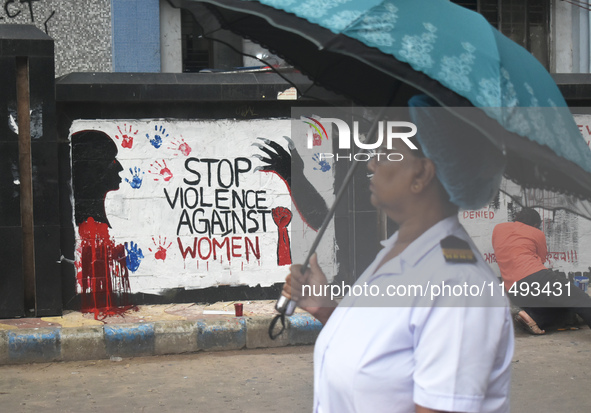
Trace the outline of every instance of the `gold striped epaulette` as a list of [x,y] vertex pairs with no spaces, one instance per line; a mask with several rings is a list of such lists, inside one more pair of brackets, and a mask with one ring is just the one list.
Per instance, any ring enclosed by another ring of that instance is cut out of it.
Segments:
[[448,236],[440,241],[440,243],[443,253],[446,262],[461,263],[474,263],[477,261],[474,253],[471,249],[469,243],[457,237],[453,236]]

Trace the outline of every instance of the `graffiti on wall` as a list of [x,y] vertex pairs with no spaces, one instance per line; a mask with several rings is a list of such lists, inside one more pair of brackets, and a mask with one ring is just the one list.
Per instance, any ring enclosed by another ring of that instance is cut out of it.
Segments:
[[[591,266],[591,257],[583,252],[591,248],[591,221],[564,210],[554,211],[542,208],[536,208],[542,219],[542,230],[546,236],[548,252],[546,259],[546,266],[566,273],[588,271]],[[471,235],[486,261],[500,275],[492,246],[491,237],[494,226],[502,222],[512,221],[515,214],[521,207],[505,194],[501,193],[487,207],[477,211],[460,211],[460,217],[461,221]],[[579,207],[576,200],[566,195],[556,195],[537,189],[522,189],[522,198],[531,204],[542,205],[550,209],[557,204],[564,205],[574,210]],[[584,139],[589,143],[591,139],[591,115],[575,115],[575,120]]]
[[[541,229],[545,234],[547,242],[548,253],[546,259],[546,266],[566,273],[570,272],[585,271],[591,266],[591,262],[582,251],[591,245],[591,222],[567,211],[559,210],[554,212],[541,208],[534,208],[539,212],[542,219]],[[522,208],[501,192],[498,205],[492,205],[477,211],[460,211],[460,220],[472,237],[487,263],[500,275],[491,241],[493,228],[499,223],[513,221],[515,213]]]
[[109,0],[78,0],[74,1],[48,0],[0,0],[0,24],[19,24],[34,25],[53,39],[55,47],[55,72],[56,78],[73,72],[112,72],[111,6]]
[[[162,294],[169,289],[196,289],[222,285],[268,286],[284,280],[287,271],[281,267],[291,264],[294,259],[302,260],[301,241],[313,238],[333,196],[333,179],[328,167],[324,172],[313,159],[297,151],[298,140],[287,137],[291,133],[289,120],[227,121],[81,121],[75,121],[71,129],[74,219],[77,227],[77,246],[76,257],[78,291],[82,296],[83,310],[103,312],[107,309],[129,305],[125,297],[131,292]],[[334,230],[330,228],[324,255],[327,268],[334,266]],[[292,187],[294,178],[309,185]],[[312,184],[314,176],[322,176],[321,185]]]
[[577,123],[577,125],[589,148],[590,146],[591,149],[591,122],[588,121],[585,116],[578,116]]
[[[560,251],[548,252],[546,256],[545,261],[548,265],[553,266],[555,262],[560,261],[572,263],[578,263],[578,256],[576,251],[571,250],[569,251]],[[495,253],[485,253],[484,256],[485,261],[490,264],[497,263],[497,261]]]
[[106,215],[104,201],[108,192],[118,190],[121,182],[119,174],[123,169],[117,158],[117,147],[110,137],[103,132],[90,130],[77,132],[71,135],[73,187],[75,222],[78,227],[79,244],[77,250],[77,281],[80,287],[82,312],[94,312],[98,318],[99,313],[110,315],[127,308],[128,304],[127,296],[130,292],[127,261],[124,245],[116,244],[110,235],[110,224]]
[[21,22],[24,20],[31,23],[42,22],[45,29],[46,34],[49,34],[48,29],[48,23],[54,16],[56,12],[54,10],[44,13],[36,8],[33,4],[42,2],[42,0],[3,0],[2,9],[0,12],[0,21],[4,21],[8,23],[16,23],[17,18]]

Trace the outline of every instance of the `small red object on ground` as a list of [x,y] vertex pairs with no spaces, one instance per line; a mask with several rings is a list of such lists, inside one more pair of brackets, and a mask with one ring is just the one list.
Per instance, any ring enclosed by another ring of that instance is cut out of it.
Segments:
[[243,304],[241,303],[234,303],[235,311],[235,316],[239,317],[242,316],[243,316]]

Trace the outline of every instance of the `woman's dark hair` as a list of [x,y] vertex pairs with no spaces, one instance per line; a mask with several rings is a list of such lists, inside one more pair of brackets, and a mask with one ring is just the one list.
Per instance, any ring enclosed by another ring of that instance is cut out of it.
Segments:
[[514,222],[520,222],[527,225],[537,228],[539,228],[541,222],[541,218],[538,212],[531,208],[524,208],[518,212],[515,216]]

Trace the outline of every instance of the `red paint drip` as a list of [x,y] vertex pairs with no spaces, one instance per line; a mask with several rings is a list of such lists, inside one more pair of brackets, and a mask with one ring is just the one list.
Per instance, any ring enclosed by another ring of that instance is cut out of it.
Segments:
[[110,237],[107,224],[97,222],[92,218],[79,225],[79,234],[81,238],[81,251],[80,260],[77,264],[79,269],[78,276],[78,282],[82,288],[81,301],[81,312],[86,313],[94,313],[96,319],[103,318],[110,315],[120,315],[134,306],[129,305],[128,295],[130,291],[130,286],[124,245],[116,245]]

